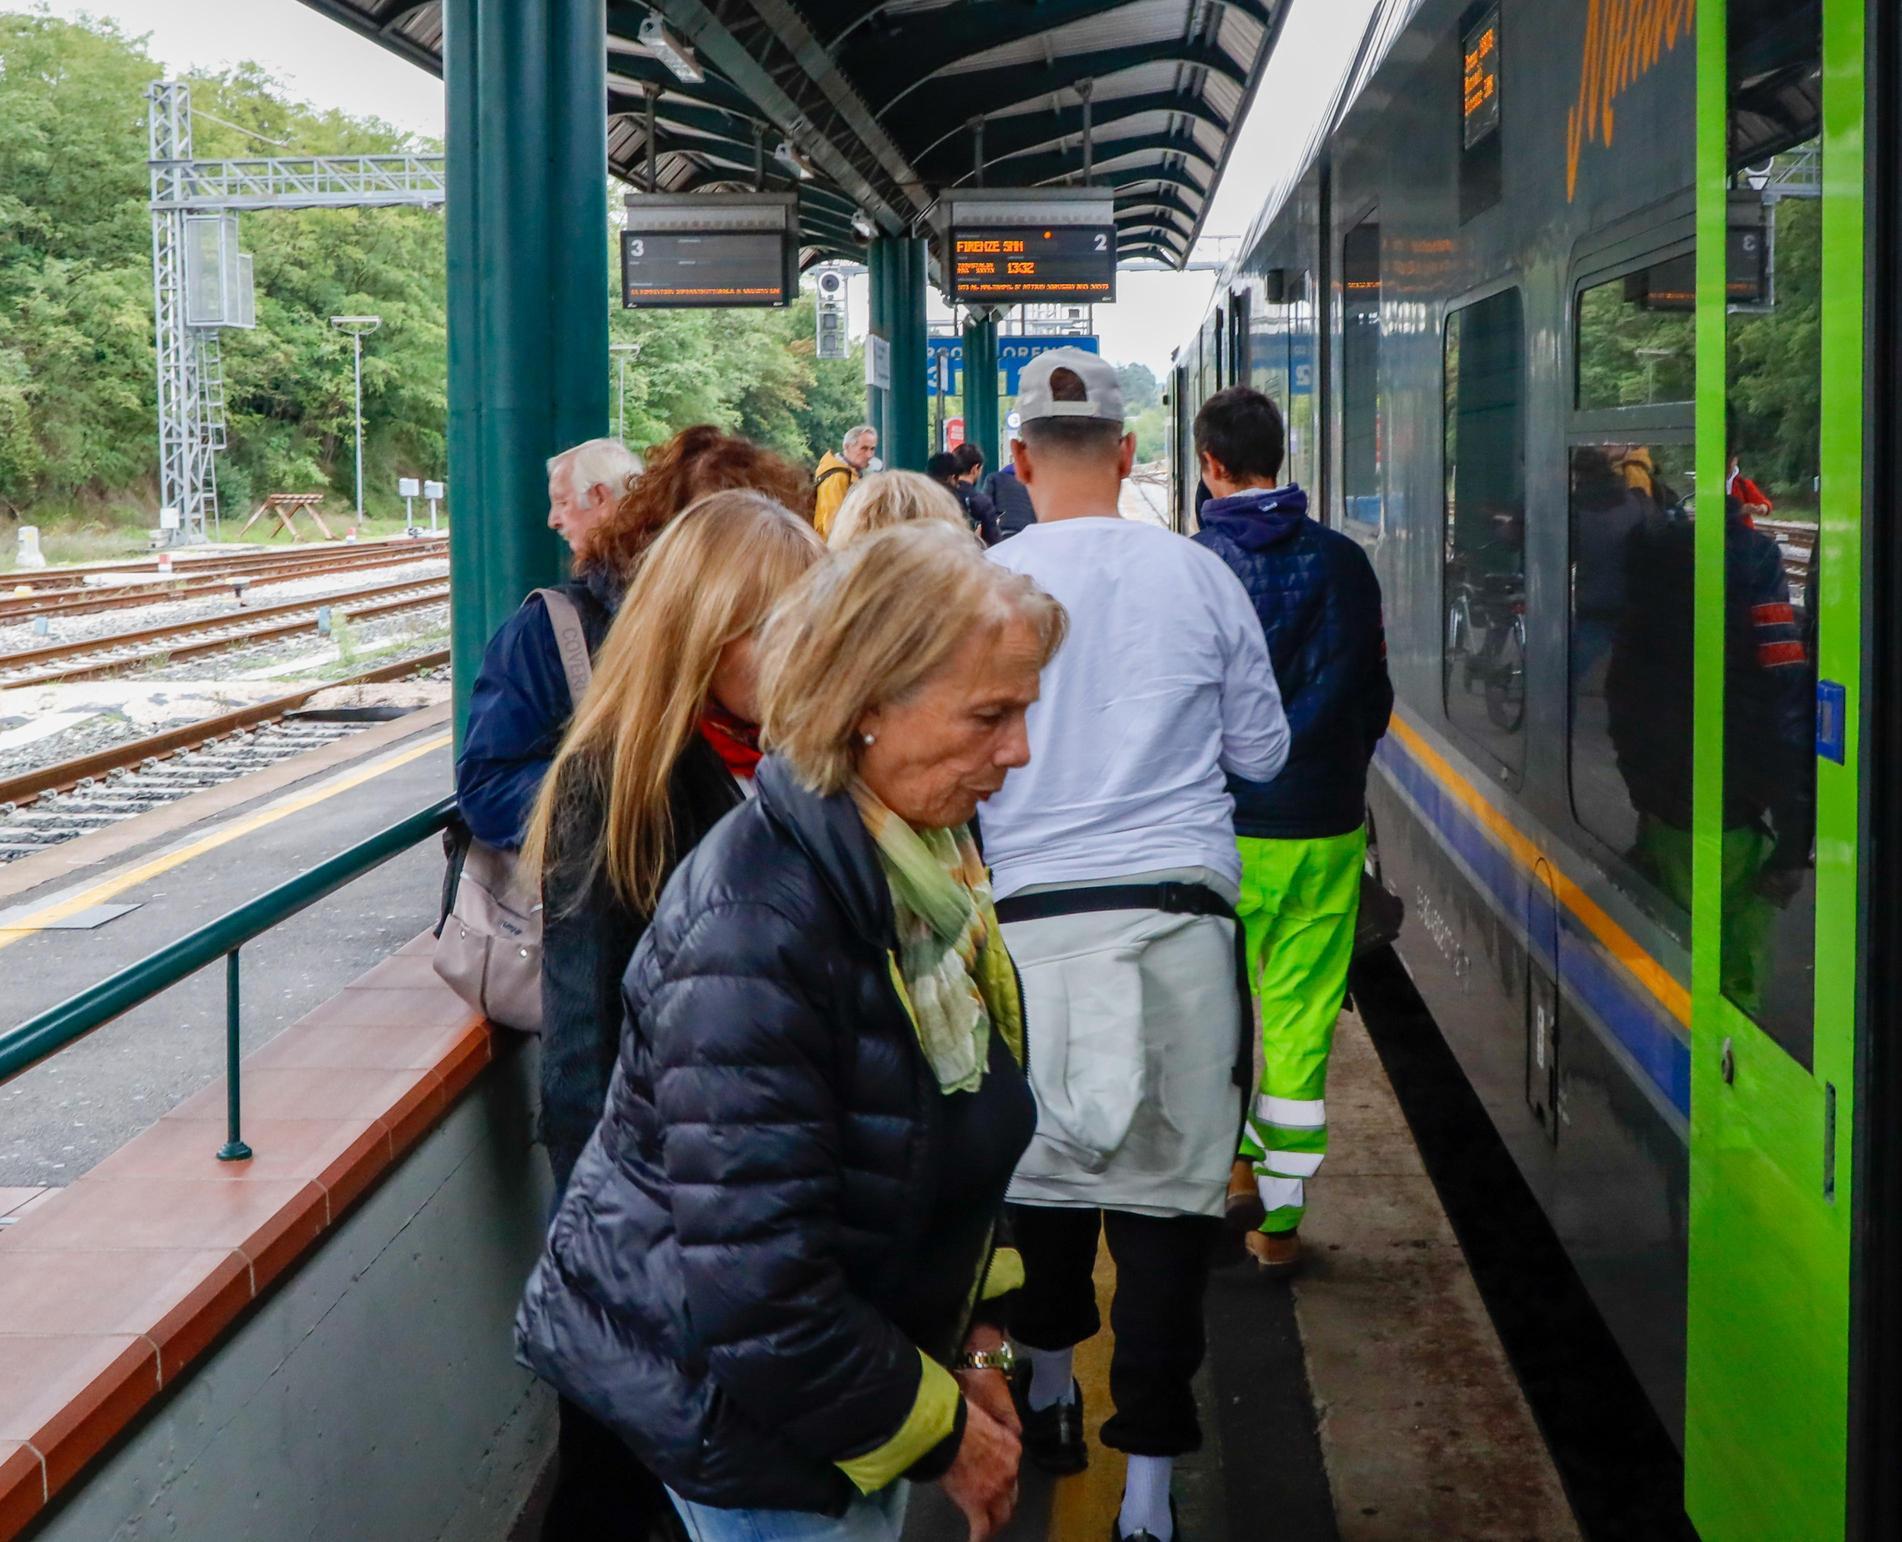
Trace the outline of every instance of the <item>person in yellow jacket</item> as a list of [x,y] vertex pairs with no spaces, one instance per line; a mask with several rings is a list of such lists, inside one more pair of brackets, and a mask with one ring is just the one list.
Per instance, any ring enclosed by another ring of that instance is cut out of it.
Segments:
[[820,461],[814,473],[816,490],[813,522],[820,536],[827,537],[833,520],[846,495],[873,460],[878,446],[878,430],[870,424],[860,424],[847,431],[843,438],[840,453],[828,452]]

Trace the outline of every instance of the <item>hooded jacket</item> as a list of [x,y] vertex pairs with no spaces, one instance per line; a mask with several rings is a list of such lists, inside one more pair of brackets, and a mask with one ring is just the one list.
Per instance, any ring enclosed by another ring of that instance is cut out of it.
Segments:
[[1000,540],[1016,534],[1038,521],[1028,489],[1017,476],[1013,466],[1005,465],[985,480],[984,493],[992,502],[996,511]]
[[1021,1070],[1022,1000],[998,929],[979,954],[996,1012],[989,1073],[976,1093],[944,1095],[926,1061],[897,974],[891,897],[871,840],[849,795],[813,796],[770,756],[757,773],[757,796],[723,820],[677,868],[623,982],[627,1018],[603,1116],[577,1163],[516,1319],[517,1352],[526,1364],[614,1431],[673,1490],[702,1505],[842,1513],[851,1499],[905,1475],[934,1478],[951,1462],[964,1408],[945,1364],[981,1301],[1009,1283],[1014,1257],[993,1248],[1008,1175],[1031,1137],[1035,1111]]
[[[460,815],[476,839],[503,850],[518,850],[536,796],[574,709],[552,626],[541,600],[531,596],[495,633],[484,652],[473,689],[455,778]],[[558,586],[576,605],[591,657],[599,650],[621,600],[621,587],[604,568],[590,567],[577,580]]]
[[1364,822],[1366,771],[1391,714],[1394,694],[1388,674],[1379,583],[1360,545],[1309,518],[1307,493],[1293,485],[1248,491],[1203,503],[1195,541],[1219,555],[1243,583],[1261,621],[1291,736],[1287,764],[1271,784],[1229,778],[1238,836],[1284,839],[1313,839],[1350,833]]

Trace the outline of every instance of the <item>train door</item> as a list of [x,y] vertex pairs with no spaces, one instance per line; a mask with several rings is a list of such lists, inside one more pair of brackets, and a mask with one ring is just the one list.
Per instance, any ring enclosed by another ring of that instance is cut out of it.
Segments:
[[1250,323],[1249,295],[1247,289],[1237,289],[1231,293],[1228,309],[1228,339],[1226,384],[1249,384],[1251,372],[1249,327]]
[[1655,862],[1688,878],[1692,920],[1691,1214],[1687,1340],[1686,1508],[1705,1539],[1842,1536],[1846,1521],[1849,1418],[1850,1147],[1862,989],[1859,938],[1862,598],[1864,0],[1710,0],[1698,8],[1697,388],[1694,534],[1695,695],[1691,831],[1652,830]]
[[1187,364],[1178,358],[1172,368],[1170,392],[1174,500],[1171,519],[1177,529],[1185,533],[1193,529],[1194,495],[1199,479],[1193,443],[1193,420],[1195,408],[1192,402],[1191,372]]

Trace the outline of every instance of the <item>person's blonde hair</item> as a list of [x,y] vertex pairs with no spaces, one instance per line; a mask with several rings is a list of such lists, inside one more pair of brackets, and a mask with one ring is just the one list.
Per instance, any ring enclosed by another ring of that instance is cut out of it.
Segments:
[[828,547],[837,552],[858,539],[905,522],[936,519],[949,523],[968,535],[972,533],[956,497],[942,483],[917,472],[891,470],[862,476],[849,490],[836,513],[826,539]]
[[902,700],[942,670],[975,628],[1024,621],[1040,641],[1039,668],[1052,658],[1066,633],[1067,619],[1061,605],[1029,579],[987,560],[968,532],[928,518],[869,534],[812,571],[787,595],[762,632],[759,655],[763,740],[810,790],[829,795],[849,785],[860,750],[856,726],[871,708]]
[[[668,526],[650,546],[600,651],[591,681],[539,791],[518,863],[525,883],[539,876],[555,842],[562,866],[579,863],[581,893],[603,867],[621,900],[650,912],[674,853],[669,784],[675,764],[695,732],[723,648],[759,628],[780,597],[826,553],[810,524],[761,493],[731,489],[701,497]],[[569,822],[588,808],[602,811],[594,828],[569,830]]]

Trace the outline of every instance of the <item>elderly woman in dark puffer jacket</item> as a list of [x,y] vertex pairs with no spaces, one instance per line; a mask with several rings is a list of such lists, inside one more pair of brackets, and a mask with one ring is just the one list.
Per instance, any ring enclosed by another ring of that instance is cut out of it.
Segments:
[[1064,629],[1061,608],[1025,580],[987,563],[967,537],[934,521],[882,531],[813,571],[767,626],[760,681],[768,746],[753,799],[704,839],[670,880],[624,984],[628,1018],[603,1120],[582,1154],[517,1318],[518,1347],[527,1364],[611,1426],[666,1483],[697,1542],[790,1536],[897,1542],[910,1481],[940,1481],[981,1539],[996,1534],[1014,1507],[1019,1448],[994,1306],[1022,1271],[995,1238],[1005,1188],[1035,1119],[1022,1071],[1022,1006],[967,823],[1028,752],[1023,718]]

